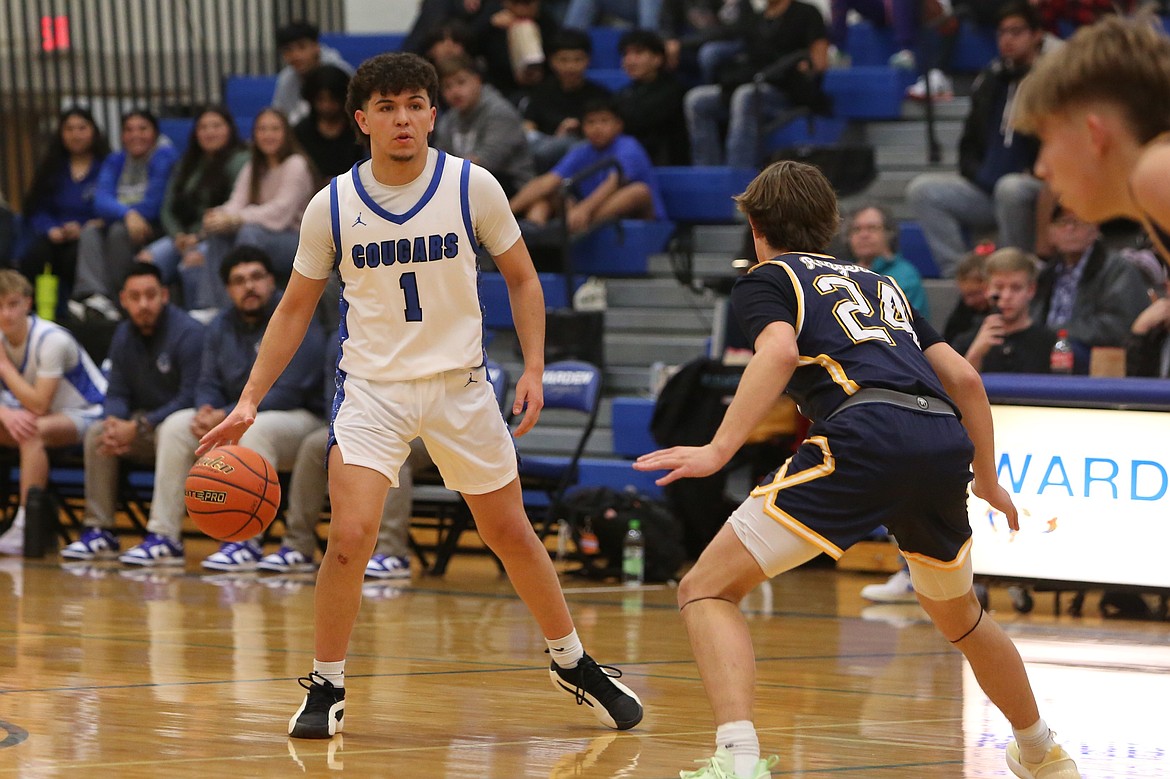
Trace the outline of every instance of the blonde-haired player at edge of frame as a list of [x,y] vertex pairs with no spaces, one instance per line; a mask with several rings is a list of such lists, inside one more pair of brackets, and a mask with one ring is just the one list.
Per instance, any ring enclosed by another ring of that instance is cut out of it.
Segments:
[[1098,223],[1121,216],[1142,223],[1165,263],[1170,264],[1170,39],[1161,31],[1159,19],[1144,12],[1133,17],[1111,16],[1077,31],[1063,46],[1042,58],[1020,85],[1011,117],[1016,129],[1038,136],[1042,145],[1033,171],[1048,184],[1060,202],[1083,220]]
[[345,709],[345,660],[361,601],[365,562],[373,553],[384,500],[415,437],[421,438],[449,489],[462,493],[484,541],[500,559],[516,591],[537,622],[548,647],[552,685],[613,729],[633,728],[644,716],[639,697],[618,681],[620,670],[599,664],[583,651],[550,557],[525,513],[518,475],[516,451],[484,368],[477,248],[492,254],[507,286],[525,366],[515,391],[514,414],[525,413],[514,435],[523,435],[535,425],[543,404],[544,306],[541,284],[501,186],[484,168],[427,146],[436,118],[437,75],[432,65],[414,54],[386,53],[363,61],[348,85],[347,110],[370,144],[371,158],[334,179],[311,200],[304,217],[292,277],[272,319],[238,404],[222,423],[202,437],[200,453],[219,443],[237,441],[254,419],[257,407],[300,343],[331,273],[340,273],[344,313],[340,332],[341,354],[327,455],[332,519],[315,590],[315,652],[312,672],[298,681],[308,693],[288,724],[290,737],[326,739],[341,731]]
[[753,717],[755,669],[751,634],[738,604],[755,587],[824,553],[837,557],[879,525],[887,525],[898,538],[919,602],[941,634],[964,655],[983,691],[1011,723],[1014,739],[1006,748],[1007,767],[1020,779],[1080,779],[1078,769],[1042,718],[1022,660],[1013,642],[981,607],[974,593],[967,488],[1006,515],[1009,526],[1018,530],[1018,513],[1008,492],[997,482],[992,412],[978,372],[910,307],[901,291],[884,276],[823,254],[839,228],[838,204],[831,185],[816,168],[787,160],[770,165],[735,199],[750,223],[758,263],[734,285],[730,305],[755,348],[722,423],[708,445],[664,449],[638,457],[636,470],[669,470],[656,483],[708,476],[724,466],[786,390],[813,421],[807,438],[788,460],[734,512],[678,586],[678,603],[716,724],[716,751],[699,771],[680,773],[682,779],[766,779],[779,758],[762,759]]

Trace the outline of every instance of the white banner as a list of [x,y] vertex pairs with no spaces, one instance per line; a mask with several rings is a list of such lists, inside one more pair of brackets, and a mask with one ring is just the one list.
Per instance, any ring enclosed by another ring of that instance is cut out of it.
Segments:
[[1170,413],[993,405],[999,481],[1011,494],[1020,512],[1020,531],[1010,531],[1002,514],[990,511],[987,502],[972,497],[968,503],[974,535],[973,562],[975,573],[1010,578],[1130,585],[1170,589],[1170,565],[1166,564],[1170,541]]

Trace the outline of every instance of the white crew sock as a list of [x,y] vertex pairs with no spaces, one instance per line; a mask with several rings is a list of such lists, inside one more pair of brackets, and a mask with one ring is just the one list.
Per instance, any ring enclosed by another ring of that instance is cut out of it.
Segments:
[[1023,730],[1012,729],[1020,752],[1021,758],[1028,763],[1038,763],[1042,761],[1049,751],[1055,744],[1051,731],[1042,718],[1033,725]]
[[557,639],[545,639],[552,659],[560,668],[567,669],[575,668],[584,654],[582,645],[575,629],[565,637]]
[[727,749],[732,755],[734,759],[734,771],[738,777],[752,777],[760,758],[760,748],[758,738],[752,721],[744,720],[725,723],[717,727],[716,736],[716,747],[722,746]]
[[344,688],[344,674],[345,660],[330,662],[324,662],[314,659],[314,672],[321,676],[338,688]]

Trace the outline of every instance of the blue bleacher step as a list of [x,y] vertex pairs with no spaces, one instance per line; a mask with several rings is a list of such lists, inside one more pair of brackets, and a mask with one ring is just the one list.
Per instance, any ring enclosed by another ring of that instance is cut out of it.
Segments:
[[634,458],[659,448],[650,432],[650,427],[656,400],[646,397],[618,397],[613,399],[611,417],[613,448],[614,453],[626,458]]
[[798,116],[772,131],[765,140],[765,147],[770,150],[791,146],[801,146],[810,145],[817,146],[832,145],[839,142],[845,130],[847,123],[844,119],[814,116]]
[[[897,49],[890,28],[877,27],[865,20],[849,25],[846,49],[853,66],[885,66]],[[983,28],[963,19],[957,34],[952,65],[955,72],[978,72],[998,55],[994,28]],[[923,62],[923,51],[920,45],[916,53],[919,61]],[[936,33],[928,33],[937,37]]]
[[656,499],[663,499],[663,489],[654,483],[655,479],[660,478],[664,473],[647,473],[634,470],[631,460],[590,458],[583,458],[580,462],[578,486],[606,486],[618,491],[623,491],[630,487],[643,494]]
[[598,69],[621,69],[621,57],[618,47],[618,43],[625,30],[613,27],[593,27],[588,31],[592,44],[592,52],[590,58],[590,67]]
[[[485,272],[480,273],[479,282],[480,301],[484,312],[484,323],[487,328],[508,330],[513,328],[512,310],[504,277],[499,272]],[[561,308],[568,305],[568,294],[563,275],[551,273],[539,273],[538,277],[541,283],[547,308]],[[580,285],[582,279],[574,279],[574,289]]]
[[571,255],[574,272],[587,275],[612,276],[645,276],[648,272],[650,255],[664,251],[668,241],[674,231],[674,224],[667,222],[632,220],[621,220],[618,224],[605,226],[586,235],[572,244]]
[[382,53],[400,51],[407,35],[394,33],[364,34],[354,33],[324,32],[319,35],[319,42],[337,50],[344,60],[356,69],[366,59]]
[[224,104],[235,119],[242,134],[251,132],[251,120],[263,109],[271,104],[272,98],[276,83],[276,75],[229,75],[224,80]]
[[624,70],[619,67],[617,68],[591,68],[585,72],[586,79],[606,88],[612,92],[616,92],[630,84],[631,80]]
[[677,223],[716,224],[734,223],[737,219],[737,211],[732,198],[743,191],[757,173],[754,169],[719,166],[697,166],[693,167],[656,167],[656,174],[668,217]]
[[833,115],[840,119],[872,120],[877,119],[895,119],[901,117],[903,100],[906,87],[913,82],[913,76],[910,72],[887,67],[869,66],[829,70],[825,75],[823,88],[833,99]]
[[928,245],[921,227],[916,221],[903,221],[899,223],[898,248],[901,254],[915,266],[924,279],[938,279],[941,274]]

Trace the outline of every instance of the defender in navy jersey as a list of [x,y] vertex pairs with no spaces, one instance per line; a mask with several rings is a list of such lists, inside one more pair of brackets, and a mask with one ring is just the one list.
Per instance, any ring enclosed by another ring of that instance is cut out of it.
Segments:
[[289,722],[289,734],[296,738],[329,738],[343,729],[345,658],[360,603],[366,561],[373,552],[384,501],[415,438],[421,438],[448,487],[463,494],[483,539],[502,561],[517,592],[538,623],[548,645],[552,686],[587,706],[602,723],[616,729],[633,728],[644,713],[638,697],[617,680],[622,672],[599,664],[583,652],[550,558],[524,511],[515,448],[485,372],[476,255],[481,247],[492,255],[507,285],[525,366],[516,386],[513,412],[525,414],[514,435],[523,435],[535,424],[543,404],[544,304],[540,283],[500,184],[480,167],[427,146],[436,116],[437,77],[431,64],[413,54],[383,54],[362,63],[350,84],[346,105],[359,129],[370,137],[371,158],[338,177],[312,199],[305,214],[291,280],[267,330],[247,385],[231,415],[202,439],[200,451],[240,437],[254,419],[257,406],[296,350],[331,273],[341,278],[339,358],[327,456],[332,517],[317,584],[315,604],[315,656],[312,673],[299,680],[308,693]]
[[908,562],[918,600],[940,631],[965,654],[986,693],[1010,721],[1017,739],[1007,749],[1007,762],[1015,775],[1029,779],[1079,778],[1075,764],[1055,741],[1039,713],[1022,661],[1010,640],[981,608],[973,592],[967,488],[1006,515],[1011,528],[1018,528],[1017,512],[1007,492],[997,483],[991,413],[979,376],[907,303],[904,293],[888,278],[823,254],[840,221],[834,191],[816,167],[781,161],[764,170],[736,200],[750,221],[759,263],[733,288],[731,304],[756,349],[723,422],[709,445],[661,450],[638,458],[638,470],[670,470],[658,483],[709,475],[723,467],[786,389],[813,423],[799,450],[735,512],[679,586],[678,600],[717,725],[715,753],[701,770],[680,774],[686,779],[763,779],[779,758],[762,759],[751,715],[755,669],[750,636],[738,602],[760,583],[826,552],[835,558],[882,523],[893,531]]

